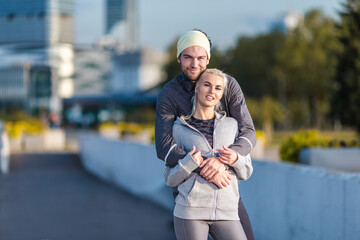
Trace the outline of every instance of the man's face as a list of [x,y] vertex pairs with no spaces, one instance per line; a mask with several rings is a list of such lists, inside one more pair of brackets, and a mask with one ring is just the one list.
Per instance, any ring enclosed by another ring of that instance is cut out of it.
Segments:
[[192,81],[196,81],[199,77],[202,72],[206,70],[206,68],[209,63],[208,57],[206,52],[205,49],[199,46],[192,46],[190,47],[185,49],[180,55],[178,59],[178,63],[179,62],[181,66],[181,70],[188,79]]

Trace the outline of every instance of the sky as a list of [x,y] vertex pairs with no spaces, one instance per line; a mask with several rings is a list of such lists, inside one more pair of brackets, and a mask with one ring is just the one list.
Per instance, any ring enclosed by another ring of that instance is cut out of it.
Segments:
[[[194,28],[199,28],[206,32],[213,41],[214,45],[220,49],[226,49],[234,45],[238,37],[246,35],[250,36],[265,32],[269,29],[271,23],[279,19],[289,10],[298,11],[305,13],[311,9],[320,9],[328,16],[338,20],[338,11],[342,10],[341,3],[346,0],[254,0],[250,1],[238,0],[184,0],[180,1],[170,0],[138,0],[138,6],[139,14],[138,18],[139,24],[139,33],[141,46],[148,47],[164,51],[183,33]],[[94,44],[104,33],[105,20],[104,15],[105,12],[104,5],[105,0],[74,0],[75,4],[75,43],[80,44]]]

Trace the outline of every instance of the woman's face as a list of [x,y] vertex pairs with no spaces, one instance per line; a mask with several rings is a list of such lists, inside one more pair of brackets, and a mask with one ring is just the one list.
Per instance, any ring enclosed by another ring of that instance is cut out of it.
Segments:
[[198,104],[203,107],[215,107],[215,106],[220,100],[223,94],[224,90],[224,80],[222,77],[212,74],[210,74],[205,72],[201,76],[199,80],[199,82],[196,88],[195,87],[195,91],[197,94],[197,104]]

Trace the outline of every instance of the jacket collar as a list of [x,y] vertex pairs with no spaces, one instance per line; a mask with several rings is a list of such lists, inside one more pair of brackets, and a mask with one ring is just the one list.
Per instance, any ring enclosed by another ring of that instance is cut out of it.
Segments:
[[195,87],[195,83],[190,80],[181,72],[181,74],[179,74],[177,78],[179,82],[187,92],[192,93],[194,92]]
[[[224,111],[216,112],[215,110],[215,119],[217,122],[223,120],[226,116],[226,112]],[[182,117],[177,117],[177,120],[174,122],[179,123],[181,123],[187,125],[189,124],[185,121],[185,120],[184,116],[180,116]]]

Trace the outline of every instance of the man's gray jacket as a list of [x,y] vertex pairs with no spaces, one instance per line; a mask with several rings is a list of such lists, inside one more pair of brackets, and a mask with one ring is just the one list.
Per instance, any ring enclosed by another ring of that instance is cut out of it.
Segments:
[[[180,148],[174,143],[172,135],[172,126],[177,117],[182,115],[186,116],[191,113],[192,105],[192,101],[191,100],[194,95],[195,84],[185,77],[183,72],[165,85],[159,94],[156,105],[155,141],[157,157],[165,161],[167,166],[173,167],[177,164],[178,160],[184,158],[187,152]],[[221,104],[219,111],[225,111],[227,115],[237,119],[239,131],[238,137],[234,143],[229,147],[233,150],[243,156],[246,156],[256,144],[256,137],[255,130],[251,116],[246,105],[243,93],[237,81],[232,77],[227,74],[228,84],[227,89],[222,99],[220,100]]]

